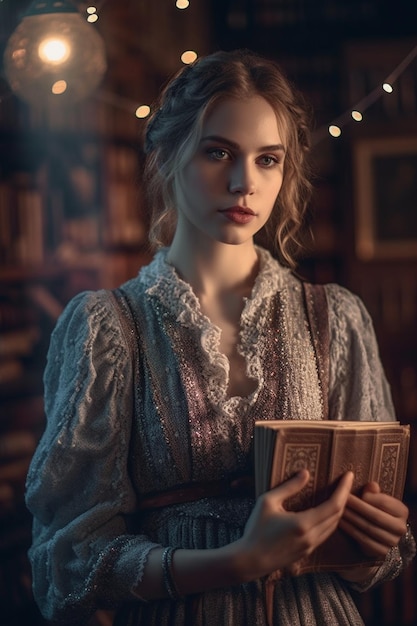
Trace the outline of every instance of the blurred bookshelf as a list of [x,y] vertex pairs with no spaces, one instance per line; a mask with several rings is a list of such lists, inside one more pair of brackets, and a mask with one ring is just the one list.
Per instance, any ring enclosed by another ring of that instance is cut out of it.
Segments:
[[[122,114],[106,103],[84,103],[69,110],[53,110],[46,119],[13,98],[0,102],[0,460],[0,517],[2,528],[0,543],[0,603],[2,607],[1,625],[43,624],[31,595],[31,574],[26,554],[30,543],[31,520],[24,505],[25,478],[30,460],[44,427],[43,392],[43,375],[50,334],[62,310],[71,297],[83,290],[114,287],[134,275],[149,258],[146,242],[147,224],[140,189],[140,152],[138,120]],[[106,623],[96,618],[95,623]]]

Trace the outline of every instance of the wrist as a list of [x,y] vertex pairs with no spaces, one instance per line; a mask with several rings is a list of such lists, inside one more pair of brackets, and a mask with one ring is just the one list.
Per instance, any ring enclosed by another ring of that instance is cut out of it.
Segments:
[[171,600],[177,601],[182,597],[178,590],[175,580],[174,567],[173,558],[177,548],[166,547],[162,554],[162,574],[164,586],[167,594]]
[[357,583],[363,583],[370,580],[374,577],[378,570],[380,566],[370,566],[368,567],[359,567],[341,570],[338,571],[338,573],[342,578],[348,582]]
[[257,552],[246,548],[241,538],[227,547],[228,551],[228,558],[231,570],[230,575],[234,580],[234,584],[240,584],[250,582],[254,580],[259,579],[271,573],[266,563],[264,564],[261,563],[258,551]]

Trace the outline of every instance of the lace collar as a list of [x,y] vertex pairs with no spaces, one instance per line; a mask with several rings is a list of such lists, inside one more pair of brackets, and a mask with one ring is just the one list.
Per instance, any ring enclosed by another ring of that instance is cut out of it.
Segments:
[[244,299],[244,305],[241,317],[239,352],[246,359],[248,375],[257,381],[256,389],[247,397],[228,397],[227,392],[230,365],[227,357],[219,351],[221,330],[208,319],[201,310],[200,304],[190,285],[179,277],[174,267],[166,261],[168,249],[164,248],[156,254],[153,261],[140,271],[140,279],[146,290],[147,295],[160,301],[175,317],[177,322],[200,333],[200,344],[208,359],[207,382],[207,395],[213,404],[222,407],[224,413],[231,415],[238,409],[248,408],[255,403],[264,383],[264,375],[258,340],[263,328],[269,323],[266,317],[268,307],[263,306],[263,301],[280,291],[285,291],[291,271],[280,265],[265,249],[257,247],[260,268],[250,297]]
[[[146,293],[160,300],[163,305],[175,315],[177,321],[186,326],[198,326],[212,324],[201,311],[199,301],[189,284],[180,278],[175,269],[167,260],[168,248],[163,248],[156,253],[152,262],[141,270],[140,275],[141,282],[145,287]],[[258,246],[256,248],[260,264],[258,276],[256,278],[250,297],[244,299],[245,303],[242,317],[256,313],[261,305],[263,299],[267,298],[286,287],[290,270],[280,265],[268,251]]]

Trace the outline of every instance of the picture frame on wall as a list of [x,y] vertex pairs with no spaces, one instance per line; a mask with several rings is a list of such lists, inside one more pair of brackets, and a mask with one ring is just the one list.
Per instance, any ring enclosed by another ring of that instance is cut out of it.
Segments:
[[357,257],[361,260],[417,258],[417,135],[409,136],[366,138],[358,140],[354,145],[353,160],[355,215],[355,248]]

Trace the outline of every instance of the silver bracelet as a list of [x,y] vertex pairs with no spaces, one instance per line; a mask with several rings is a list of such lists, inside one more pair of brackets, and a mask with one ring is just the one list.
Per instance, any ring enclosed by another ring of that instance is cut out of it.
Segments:
[[168,547],[164,549],[162,556],[162,564],[163,580],[165,588],[171,600],[176,601],[182,598],[181,597],[176,587],[173,579],[172,570],[173,556],[176,549],[172,547]]

